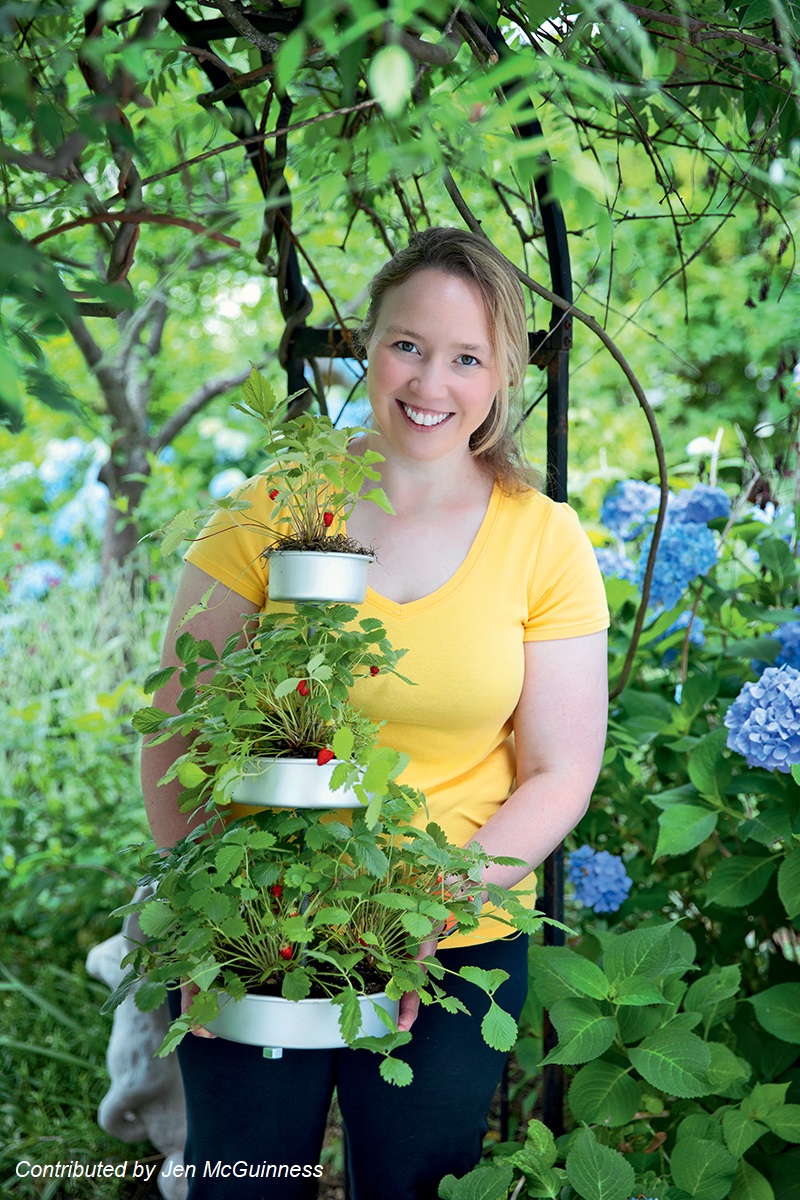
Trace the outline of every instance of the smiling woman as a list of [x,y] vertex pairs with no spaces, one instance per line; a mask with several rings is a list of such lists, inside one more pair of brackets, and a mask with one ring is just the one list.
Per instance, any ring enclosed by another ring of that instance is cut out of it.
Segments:
[[[455,453],[465,464],[471,460],[470,441],[489,417],[500,387],[485,306],[477,284],[442,271],[428,269],[418,272],[388,292],[380,308],[368,347],[368,392],[374,415],[374,427],[387,450],[403,455],[432,454],[439,458]],[[423,443],[413,436],[421,432],[426,435]],[[411,428],[412,439],[401,435]],[[467,330],[471,341],[463,340]]]
[[[572,511],[539,493],[512,432],[527,361],[526,305],[511,266],[485,238],[453,229],[430,229],[419,234],[376,275],[363,331],[373,424],[349,446],[354,455],[377,450],[379,481],[395,511],[387,512],[361,497],[347,519],[347,534],[376,549],[360,619],[382,622],[393,645],[404,648],[410,689],[385,672],[350,690],[349,701],[378,726],[382,743],[408,756],[401,780],[425,793],[428,817],[457,845],[479,843],[492,857],[516,860],[516,866],[494,862],[481,874],[482,883],[536,891],[531,873],[578,822],[588,803],[602,757],[606,708],[605,593],[594,554]],[[392,1090],[358,1050],[290,1051],[279,1063],[264,1063],[256,1049],[189,1037],[179,1047],[189,1115],[188,1163],[293,1156],[296,1162],[316,1160],[334,1085],[346,1130],[350,1200],[435,1200],[444,1174],[464,1175],[477,1161],[504,1055],[487,1046],[480,1032],[484,1012],[473,1005],[440,1021],[433,1005],[420,1009],[416,992],[401,999],[399,1025],[413,1040],[396,1053],[413,1066],[413,1084]],[[189,552],[164,653],[164,665],[175,665],[174,636],[183,627],[218,646],[241,628],[243,611],[269,610],[267,564],[251,529],[239,526],[196,541]],[[443,967],[499,972],[499,1002],[517,1018],[528,986],[525,938],[509,938],[503,918],[486,903],[476,930],[441,941],[429,936],[418,948],[419,958],[435,955]],[[190,1200],[310,1200],[315,1185],[299,1179],[227,1189],[204,1183],[197,1172]],[[143,755],[143,777],[153,833],[159,846],[169,845],[180,831],[174,800],[158,783],[169,763]],[[256,513],[268,505],[269,470],[245,489]],[[165,686],[156,703],[175,712],[180,687]],[[185,621],[216,581],[222,585],[213,602]],[[266,1110],[251,1100],[265,1094],[282,1098]],[[454,893],[464,880],[447,881]]]

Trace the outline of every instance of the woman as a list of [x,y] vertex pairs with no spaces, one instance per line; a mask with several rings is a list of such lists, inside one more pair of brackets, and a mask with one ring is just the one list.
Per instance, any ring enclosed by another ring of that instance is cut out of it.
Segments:
[[[528,354],[524,296],[508,262],[482,237],[449,228],[418,233],[374,278],[364,332],[372,423],[361,444],[382,453],[381,482],[395,510],[391,516],[367,502],[356,506],[346,532],[377,551],[363,614],[381,619],[393,644],[407,648],[402,670],[417,686],[381,677],[351,698],[383,726],[382,739],[411,756],[402,780],[425,793],[430,815],[455,843],[478,840],[490,854],[524,859],[525,867],[490,867],[484,881],[531,888],[531,873],[574,827],[586,808],[600,765],[605,733],[607,613],[603,588],[591,549],[571,510],[546,499],[533,486],[515,448],[513,397],[521,391]],[[475,1165],[504,1057],[484,1044],[474,996],[465,995],[472,1017],[420,1006],[412,993],[401,1003],[400,1026],[414,1031],[405,1053],[414,1068],[414,1083],[404,1090],[382,1083],[373,1054],[356,1051],[296,1051],[265,1063],[258,1050],[201,1037],[184,1039],[180,1053],[189,1122],[186,1161],[198,1165],[190,1197],[303,1198],[315,1195],[316,1182],[305,1174],[266,1180],[203,1178],[204,1162],[317,1164],[334,1086],[345,1126],[350,1200],[425,1200],[436,1197],[443,1174],[462,1175]],[[237,526],[190,548],[167,636],[164,663],[173,665],[176,630],[184,614],[218,581],[208,608],[188,624],[195,636],[220,645],[249,615],[266,607],[267,571],[257,536]],[[487,914],[476,932],[444,941],[436,952],[455,969],[466,963],[508,971],[498,1002],[518,1017],[526,991],[526,944]],[[169,845],[187,831],[173,788],[155,784],[178,751],[172,740],[143,754],[143,781],[148,814],[157,845]],[[243,495],[265,512],[268,475],[246,485]],[[154,703],[174,707],[178,684],[169,683]]]

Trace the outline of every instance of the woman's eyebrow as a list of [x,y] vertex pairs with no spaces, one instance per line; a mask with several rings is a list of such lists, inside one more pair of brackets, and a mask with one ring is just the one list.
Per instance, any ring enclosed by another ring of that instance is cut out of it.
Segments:
[[[409,329],[391,324],[386,327],[386,332],[393,336],[398,336],[416,340],[425,340],[424,335]],[[486,346],[481,344],[461,343],[453,343],[450,348],[468,352],[481,352],[486,354],[488,350]]]

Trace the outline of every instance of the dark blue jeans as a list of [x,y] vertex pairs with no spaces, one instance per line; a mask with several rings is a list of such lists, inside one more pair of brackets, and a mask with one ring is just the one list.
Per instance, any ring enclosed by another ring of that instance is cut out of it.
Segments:
[[[463,999],[471,1015],[447,1013],[438,1006],[421,1007],[409,1044],[396,1053],[413,1067],[413,1083],[403,1088],[385,1083],[379,1074],[380,1057],[366,1050],[287,1050],[279,1060],[265,1060],[260,1049],[227,1041],[185,1037],[178,1051],[187,1102],[188,1130],[184,1162],[195,1171],[190,1180],[189,1200],[310,1200],[317,1195],[320,1153],[332,1096],[335,1088],[345,1131],[348,1200],[436,1200],[440,1180],[445,1174],[464,1175],[478,1162],[488,1122],[487,1114],[507,1056],[486,1046],[479,1028],[489,1002],[472,984],[448,976],[447,990]],[[464,949],[440,949],[441,964],[455,970],[466,964],[506,970],[510,977],[496,992],[497,1002],[518,1020],[527,990],[527,937],[519,936]]]

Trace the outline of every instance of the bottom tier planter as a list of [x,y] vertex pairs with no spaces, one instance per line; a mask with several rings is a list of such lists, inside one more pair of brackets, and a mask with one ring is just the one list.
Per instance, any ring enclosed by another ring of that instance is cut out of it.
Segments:
[[[340,1005],[326,998],[292,1001],[276,996],[249,994],[239,1001],[227,996],[220,996],[220,1011],[218,1016],[207,1023],[208,1030],[225,1039],[245,1044],[272,1048],[274,1057],[279,1057],[281,1049],[314,1049],[346,1047],[339,1026]],[[396,1023],[400,1001],[390,1000],[383,992],[359,997],[361,1024],[359,1036],[384,1036],[388,1029],[375,1010],[376,1005],[388,1013]]]
[[330,783],[333,772],[337,764],[335,760],[321,765],[313,758],[252,758],[248,763],[231,797],[234,802],[254,807],[293,808],[322,808],[329,809],[361,807],[359,799],[352,790],[346,788],[332,789]]

